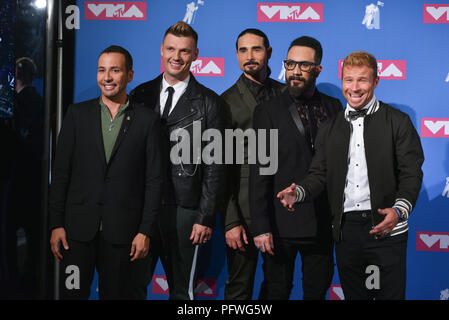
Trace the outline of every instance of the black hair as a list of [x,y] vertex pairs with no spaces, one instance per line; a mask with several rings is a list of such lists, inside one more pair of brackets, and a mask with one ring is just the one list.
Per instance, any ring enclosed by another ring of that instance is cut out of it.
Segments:
[[34,62],[31,58],[25,57],[21,57],[16,60],[17,81],[18,80],[22,81],[23,84],[31,84],[34,78],[37,68]]
[[120,46],[115,45],[111,45],[105,49],[100,53],[100,56],[105,53],[120,53],[124,55],[125,59],[125,63],[127,71],[128,71],[132,70],[133,66],[133,60],[131,55],[128,50]]
[[321,64],[322,57],[323,53],[322,47],[319,41],[314,38],[307,36],[302,36],[292,41],[288,49],[289,52],[291,48],[295,46],[303,46],[308,47],[314,49],[315,53],[315,63]]
[[236,50],[238,50],[238,42],[239,38],[246,34],[251,34],[259,36],[263,38],[263,43],[265,48],[267,49],[270,45],[267,35],[265,33],[258,29],[253,28],[249,28],[244,30],[238,35],[236,42]]

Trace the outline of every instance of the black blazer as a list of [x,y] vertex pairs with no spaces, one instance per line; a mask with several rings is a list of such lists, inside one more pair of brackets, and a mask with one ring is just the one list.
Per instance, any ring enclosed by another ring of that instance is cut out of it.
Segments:
[[161,154],[159,145],[160,127],[157,115],[146,107],[136,107],[131,101],[125,113],[122,125],[113,149],[109,163],[106,164],[101,127],[101,109],[98,98],[73,105],[68,108],[59,137],[55,156],[50,193],[50,228],[65,227],[68,238],[80,241],[91,241],[98,231],[101,219],[103,233],[106,240],[115,244],[130,244],[137,233],[142,233],[150,237],[159,211],[161,196]]
[[[250,225],[249,199],[248,195],[249,177],[249,165],[247,164],[248,152],[248,142],[245,138],[243,146],[244,148],[244,164],[234,164],[229,166],[227,172],[227,178],[223,208],[220,209],[224,216],[223,225],[226,231],[231,229],[238,225],[245,224]],[[245,76],[243,73],[234,85],[224,92],[221,96],[229,110],[230,117],[228,127],[233,130],[238,129],[245,131],[252,128],[252,118],[257,102],[244,80]],[[270,82],[272,96],[278,96],[285,89],[285,85],[268,77],[266,81]]]
[[[305,177],[313,156],[304,135],[304,129],[295,104],[286,89],[281,95],[256,107],[253,118],[254,129],[278,129],[278,165],[277,172],[273,175],[260,175],[259,170],[262,166],[258,163],[250,166],[250,201],[251,229],[254,236],[270,232],[276,237],[291,238],[318,236],[321,231],[330,234],[330,215],[325,198],[318,200],[317,204],[321,210],[316,210],[313,202],[296,204],[294,213],[290,212],[282,206],[276,196],[279,191],[284,189],[292,183]],[[341,101],[319,92],[322,106],[326,109],[329,118],[334,117],[342,108]],[[267,142],[267,146],[271,145]]]
[[[372,223],[376,225],[383,220],[384,216],[377,213],[378,208],[391,208],[398,199],[405,199],[410,205],[410,209],[414,207],[421,188],[423,173],[421,167],[424,161],[424,156],[419,136],[407,114],[386,104],[380,102],[380,108],[374,113],[364,117],[364,141],[370,191]],[[341,112],[333,119],[325,124],[319,132],[316,141],[316,153],[313,159],[308,175],[302,180],[293,180],[304,188],[306,195],[306,201],[313,199],[324,187],[328,190],[333,219],[332,227],[334,239],[339,242],[343,211],[344,190],[348,168],[348,156],[351,131],[351,125],[344,117],[344,112]]]

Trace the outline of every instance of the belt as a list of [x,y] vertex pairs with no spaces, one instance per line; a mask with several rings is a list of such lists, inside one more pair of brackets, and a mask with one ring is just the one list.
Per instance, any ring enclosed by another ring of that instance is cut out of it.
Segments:
[[354,211],[344,212],[345,217],[350,219],[353,218],[370,218],[371,216],[371,211],[367,210],[363,210],[365,211]]

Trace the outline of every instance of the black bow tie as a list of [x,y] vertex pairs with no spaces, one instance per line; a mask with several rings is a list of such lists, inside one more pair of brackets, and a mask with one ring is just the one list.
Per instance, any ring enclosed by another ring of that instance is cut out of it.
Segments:
[[367,113],[368,109],[360,109],[362,110],[350,111],[349,110],[348,117],[351,120],[355,120],[360,117],[364,117]]

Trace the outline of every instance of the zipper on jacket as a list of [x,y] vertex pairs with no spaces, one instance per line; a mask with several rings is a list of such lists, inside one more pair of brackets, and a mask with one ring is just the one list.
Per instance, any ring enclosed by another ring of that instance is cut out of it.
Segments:
[[[195,111],[190,113],[177,120],[174,122],[167,122],[167,126],[172,126],[191,116],[197,113],[198,112],[197,110]],[[203,118],[202,116],[200,119],[197,120],[199,120]]]

